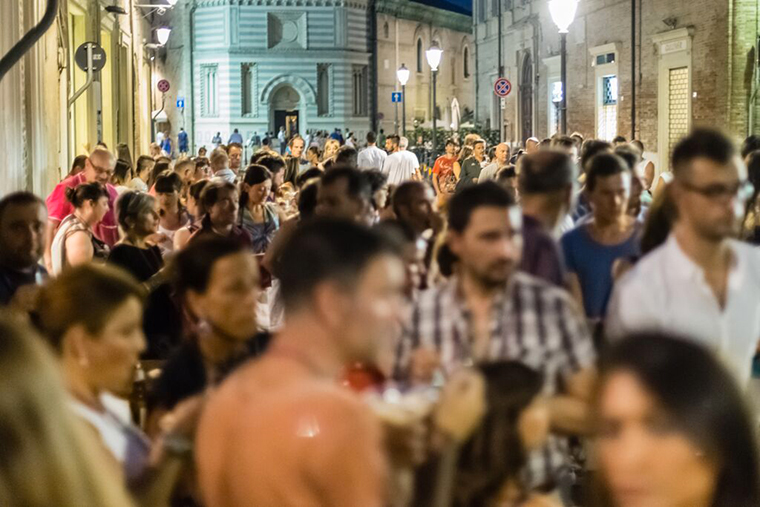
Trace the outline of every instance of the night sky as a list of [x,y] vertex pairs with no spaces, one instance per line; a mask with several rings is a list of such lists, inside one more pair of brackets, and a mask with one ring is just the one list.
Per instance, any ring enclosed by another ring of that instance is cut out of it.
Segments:
[[460,13],[471,15],[472,9],[472,0],[411,0],[419,3],[434,6]]
[[467,12],[471,12],[472,10],[472,1],[470,0],[450,0],[450,2],[467,11]]

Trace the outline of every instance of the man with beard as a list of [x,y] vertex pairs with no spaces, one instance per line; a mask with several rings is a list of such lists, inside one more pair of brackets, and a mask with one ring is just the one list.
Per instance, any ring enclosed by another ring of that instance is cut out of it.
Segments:
[[511,196],[493,181],[464,188],[450,200],[447,245],[456,258],[455,274],[446,283],[422,294],[414,307],[410,327],[405,332],[398,346],[394,375],[399,381],[413,384],[430,383],[436,370],[448,375],[462,366],[504,360],[517,360],[542,373],[544,384],[543,392],[548,398],[552,435],[545,446],[529,453],[526,474],[528,488],[542,488],[563,483],[562,470],[567,466],[567,442],[555,434],[578,435],[588,432],[588,403],[595,375],[593,367],[595,355],[591,339],[582,316],[567,293],[539,279],[517,271],[522,251],[521,213]]
[[756,248],[733,239],[737,233],[744,213],[746,200],[752,195],[751,185],[746,183],[746,170],[731,141],[718,131],[696,130],[676,146],[672,156],[673,178],[670,191],[677,210],[677,217],[666,243],[646,256],[617,284],[610,306],[607,328],[610,337],[621,337],[635,331],[672,332],[689,337],[711,348],[725,360],[744,385],[750,380],[752,361],[760,336],[760,257]]
[[379,422],[361,399],[336,382],[347,364],[359,362],[374,363],[390,351],[404,315],[403,297],[404,271],[397,249],[377,232],[347,221],[322,220],[303,224],[289,240],[280,260],[282,294],[288,318],[265,356],[238,369],[211,397],[199,425],[195,454],[203,500],[208,507],[239,507],[255,505],[261,507],[342,506],[378,507],[388,505],[386,477],[388,472]]
[[17,192],[0,199],[0,306],[14,302],[17,308],[26,309],[31,308],[37,288],[47,276],[47,272],[39,263],[44,251],[47,222],[47,213],[44,203],[40,198],[29,192]]

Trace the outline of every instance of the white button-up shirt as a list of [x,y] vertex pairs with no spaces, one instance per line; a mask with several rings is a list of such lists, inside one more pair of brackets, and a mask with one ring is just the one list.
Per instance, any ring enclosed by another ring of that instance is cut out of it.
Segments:
[[750,379],[752,363],[760,336],[760,251],[749,245],[732,240],[730,244],[734,261],[729,273],[726,302],[723,309],[705,279],[704,271],[683,252],[675,237],[671,235],[665,244],[644,257],[616,286],[608,310],[607,333],[613,338],[640,331],[659,331],[691,338],[715,351],[735,374],[742,385],[747,386]]
[[385,151],[380,149],[373,145],[366,148],[359,152],[357,166],[361,169],[371,170],[372,169],[381,170],[388,155]]
[[419,162],[415,154],[405,150],[401,150],[388,156],[384,162],[382,172],[388,176],[388,184],[393,185],[398,185],[408,180],[411,180],[419,167]]

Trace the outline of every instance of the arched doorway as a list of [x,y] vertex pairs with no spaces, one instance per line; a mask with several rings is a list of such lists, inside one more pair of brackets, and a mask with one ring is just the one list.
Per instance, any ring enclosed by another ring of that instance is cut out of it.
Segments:
[[287,138],[299,133],[299,112],[300,96],[296,90],[288,85],[283,85],[273,94],[271,102],[271,109],[273,114],[274,130],[275,133],[279,132],[280,128],[284,126]]
[[521,129],[523,142],[528,138],[533,136],[533,68],[531,54],[527,53],[524,59],[522,67],[520,87],[521,115]]

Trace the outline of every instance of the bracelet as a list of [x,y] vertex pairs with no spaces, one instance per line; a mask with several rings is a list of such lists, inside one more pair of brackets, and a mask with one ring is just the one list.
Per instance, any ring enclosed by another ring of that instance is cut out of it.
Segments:
[[187,457],[191,455],[195,446],[192,441],[186,437],[177,434],[169,433],[164,436],[163,441],[163,446],[167,453],[182,458]]

